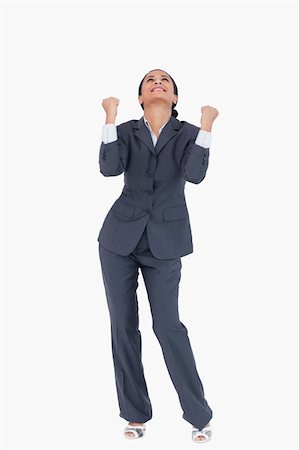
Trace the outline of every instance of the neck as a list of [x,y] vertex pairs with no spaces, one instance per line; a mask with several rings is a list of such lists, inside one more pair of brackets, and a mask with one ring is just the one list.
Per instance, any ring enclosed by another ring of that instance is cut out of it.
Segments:
[[146,119],[150,124],[153,130],[154,129],[159,129],[163,125],[169,120],[171,116],[171,112],[168,107],[164,107],[163,105],[157,107],[157,105],[153,105],[151,106],[147,106],[144,110],[144,115]]

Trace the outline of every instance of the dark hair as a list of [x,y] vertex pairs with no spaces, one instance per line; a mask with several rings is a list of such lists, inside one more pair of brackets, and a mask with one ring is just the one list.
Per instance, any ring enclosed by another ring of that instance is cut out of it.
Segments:
[[[152,70],[145,75],[140,83],[138,91],[138,95],[141,95],[142,93],[142,84],[145,78],[148,74],[150,72],[152,72]],[[172,77],[168,74],[172,81],[174,86],[174,94],[177,95],[178,95],[178,91],[177,86],[175,82]],[[178,113],[176,109],[174,109],[176,105],[175,103],[172,103],[172,116],[177,117]],[[141,106],[143,110],[144,108],[143,104],[142,103]],[[160,69],[152,69],[155,70],[162,70]],[[163,72],[167,73],[166,71]]]

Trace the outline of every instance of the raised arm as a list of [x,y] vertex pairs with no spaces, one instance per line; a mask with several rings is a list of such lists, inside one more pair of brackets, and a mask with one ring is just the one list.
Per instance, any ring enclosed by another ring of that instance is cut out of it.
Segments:
[[209,162],[209,150],[211,142],[211,131],[213,122],[219,113],[215,108],[209,106],[205,106],[201,108],[202,115],[201,120],[201,127],[195,140],[191,140],[186,148],[185,148],[180,167],[181,173],[185,180],[195,184],[199,184],[205,178]]
[[121,135],[119,128],[115,125],[115,121],[117,113],[117,108],[119,103],[119,99],[114,97],[110,97],[103,100],[102,105],[106,113],[106,120],[102,130],[102,139],[99,156],[99,162],[100,172],[105,176],[117,176],[124,172],[128,154],[128,149]]

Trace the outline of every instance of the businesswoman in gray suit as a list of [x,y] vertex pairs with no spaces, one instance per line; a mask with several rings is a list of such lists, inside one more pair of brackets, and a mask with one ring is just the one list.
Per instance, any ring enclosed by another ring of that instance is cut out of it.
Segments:
[[139,86],[138,100],[145,113],[139,120],[131,120],[115,126],[119,99],[110,97],[103,100],[102,105],[106,113],[106,122],[103,126],[99,158],[100,172],[105,176],[117,176],[124,173],[124,186],[121,194],[108,211],[98,236],[99,251],[103,280],[111,322],[111,343],[120,416],[129,422],[124,430],[124,436],[129,439],[142,437],[145,432],[145,423],[152,418],[152,409],[145,379],[141,355],[141,335],[139,328],[137,293],[139,269],[141,269],[147,292],[153,321],[153,330],[160,344],[166,366],[184,412],[182,417],[192,425],[192,441],[197,442],[207,442],[211,437],[211,426],[212,410],[205,399],[203,386],[198,374],[187,330],[179,318],[178,303],[179,284],[181,276],[181,257],[193,252],[192,234],[184,191],[186,181],[198,184],[205,178],[208,166],[212,124],[219,112],[211,106],[202,107],[201,127],[178,120],[175,107],[178,100],[178,89],[172,77],[165,70],[155,69],[145,75]]

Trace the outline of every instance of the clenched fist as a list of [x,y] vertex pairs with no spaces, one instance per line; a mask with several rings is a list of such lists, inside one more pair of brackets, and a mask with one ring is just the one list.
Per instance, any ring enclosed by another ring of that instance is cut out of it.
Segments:
[[120,100],[118,98],[114,97],[109,97],[104,99],[103,98],[102,105],[106,113],[106,123],[113,123],[115,120],[117,113],[117,108],[119,104]]
[[211,131],[213,122],[215,120],[219,113],[217,109],[208,105],[207,106],[203,106],[201,109],[202,114],[201,121],[201,129],[208,131]]

